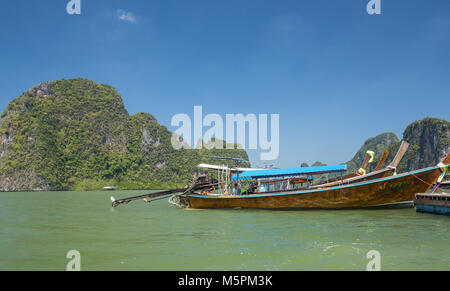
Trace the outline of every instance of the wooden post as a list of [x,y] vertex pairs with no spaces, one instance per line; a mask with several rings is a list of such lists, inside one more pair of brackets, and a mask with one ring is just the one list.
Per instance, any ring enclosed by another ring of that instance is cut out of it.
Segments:
[[443,160],[442,158],[442,163],[445,165],[449,165],[450,163],[450,152]]
[[367,154],[364,161],[362,166],[360,167],[364,170],[366,170],[369,164],[369,162],[371,158],[371,156]]
[[396,168],[398,168],[397,167],[404,155],[409,146],[409,143],[405,142],[407,141],[402,141],[402,142],[398,151],[396,155],[393,160],[389,166]]
[[376,171],[380,170],[387,158],[389,153],[389,151],[385,150],[383,153],[383,154],[379,162],[374,170],[375,171]]

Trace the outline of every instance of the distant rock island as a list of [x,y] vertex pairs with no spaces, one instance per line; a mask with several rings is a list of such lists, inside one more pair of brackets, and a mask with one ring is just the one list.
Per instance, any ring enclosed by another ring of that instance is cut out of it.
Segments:
[[[61,190],[88,190],[101,189],[106,186],[114,186],[119,189],[158,189],[180,187],[191,179],[199,163],[218,163],[211,156],[235,157],[248,161],[247,152],[234,144],[234,149],[188,149],[174,150],[171,144],[172,133],[149,113],[139,113],[130,116],[124,106],[122,98],[112,86],[98,84],[88,79],[62,80],[43,83],[28,90],[10,103],[1,115],[0,140],[0,191]],[[403,139],[411,144],[399,167],[398,172],[408,171],[434,165],[450,151],[450,122],[440,119],[426,118],[408,125],[403,134]],[[349,171],[354,171],[360,167],[367,150],[375,151],[375,158],[372,167],[377,164],[383,151],[387,149],[391,153],[387,161],[392,160],[401,142],[394,133],[384,133],[367,140],[353,158],[347,163]],[[313,166],[325,165],[318,161]],[[249,167],[251,163],[247,163],[241,166]],[[305,162],[301,166],[309,166]]]
[[[442,119],[430,118],[425,118],[422,120],[416,121],[407,126],[404,131],[402,140],[407,141],[410,145],[406,153],[398,167],[397,173],[415,170],[436,165],[443,158],[450,152],[450,122]],[[383,133],[375,137],[368,139],[349,162],[347,162],[348,169],[351,173],[359,168],[363,162],[367,149],[375,152],[374,160],[367,169],[372,171],[379,161],[384,150],[389,150],[389,155],[385,163],[388,164],[394,157],[400,147],[401,141],[394,133]]]

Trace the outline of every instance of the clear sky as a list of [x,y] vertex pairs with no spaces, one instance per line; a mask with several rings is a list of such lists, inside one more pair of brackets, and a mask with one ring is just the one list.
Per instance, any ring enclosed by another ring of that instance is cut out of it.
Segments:
[[[67,15],[66,8],[67,0],[32,1],[28,0],[0,0],[0,109],[4,109],[9,102],[27,89],[43,81],[81,77],[113,86],[120,92],[130,115],[142,111],[151,113],[171,130],[170,122],[173,115],[179,113],[193,114],[193,105],[202,105],[204,113],[217,113],[223,116],[227,113],[280,113],[280,155],[275,165],[281,167],[294,167],[303,162],[311,163],[317,160],[330,164],[348,161],[367,138],[390,130],[400,136],[409,123],[428,116],[449,119],[450,97],[450,0],[382,0],[382,15],[367,15],[365,7],[369,0],[260,0],[141,0],[81,0],[81,15]],[[251,151],[252,163],[258,162],[259,155]]]

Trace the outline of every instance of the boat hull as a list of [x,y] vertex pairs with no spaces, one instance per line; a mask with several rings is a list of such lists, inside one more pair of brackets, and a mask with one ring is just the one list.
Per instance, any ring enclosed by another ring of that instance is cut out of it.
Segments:
[[426,212],[430,213],[439,214],[450,215],[450,193],[432,193],[434,194],[426,193],[420,193],[415,195],[415,199],[414,201],[416,208],[416,212]]
[[445,206],[431,205],[419,204],[421,205],[416,205],[416,211],[419,212],[423,212],[437,214],[450,215],[450,207]]
[[307,190],[296,192],[272,193],[255,195],[237,196],[212,195],[188,194],[184,194],[179,197],[181,204],[187,207],[200,209],[237,208],[282,209],[333,209],[370,207],[393,204],[414,200],[414,193],[422,193],[428,191],[431,186],[436,182],[442,171],[438,166],[430,168],[394,176],[353,184],[321,189]]

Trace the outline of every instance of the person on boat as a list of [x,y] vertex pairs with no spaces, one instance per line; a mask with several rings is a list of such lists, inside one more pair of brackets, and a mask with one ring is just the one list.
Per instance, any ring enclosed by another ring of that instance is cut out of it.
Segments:
[[258,183],[256,181],[252,181],[249,189],[248,193],[256,193],[258,188]]
[[232,195],[239,195],[237,194],[241,192],[240,191],[238,187],[238,185],[236,182],[233,186],[232,193]]

